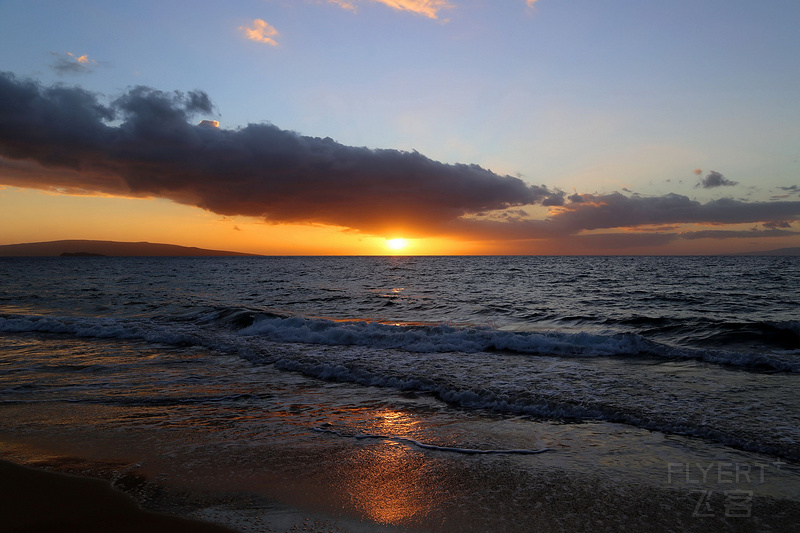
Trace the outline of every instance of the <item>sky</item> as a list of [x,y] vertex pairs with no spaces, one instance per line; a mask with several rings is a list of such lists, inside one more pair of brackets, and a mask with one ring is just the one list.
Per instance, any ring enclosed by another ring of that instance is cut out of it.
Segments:
[[291,0],[188,1],[0,0],[0,244],[75,239],[157,242],[272,255],[477,254],[714,254],[800,247],[800,38],[800,1],[678,0]]

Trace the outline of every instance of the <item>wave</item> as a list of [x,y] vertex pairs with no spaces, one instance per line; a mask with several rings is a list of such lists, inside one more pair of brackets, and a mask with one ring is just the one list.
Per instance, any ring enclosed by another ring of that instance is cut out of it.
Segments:
[[310,428],[315,432],[332,434],[344,438],[353,438],[358,440],[367,439],[389,440],[418,447],[422,449],[472,455],[530,455],[543,453],[551,450],[548,448],[534,449],[479,449],[436,445],[425,443],[411,438],[391,435],[369,434],[360,433],[346,434],[336,430],[330,429],[326,425]]
[[[672,346],[652,341],[636,333],[597,334],[584,332],[570,333],[555,331],[534,332],[526,331],[511,331],[485,326],[455,326],[447,324],[421,324],[385,323],[370,321],[337,321],[328,319],[268,314],[264,316],[253,315],[251,324],[239,330],[241,335],[260,337],[272,341],[310,344],[363,346],[381,349],[397,349],[421,353],[459,352],[464,353],[489,352],[503,352],[520,354],[571,357],[625,356],[699,360],[709,363],[767,371],[800,372],[800,361],[792,350],[780,353],[745,350],[696,349]],[[768,336],[770,329],[780,330],[790,337],[800,331],[797,322],[765,324],[763,336]]]
[[13,333],[25,333],[29,332],[63,334],[73,335],[79,337],[106,339],[138,340],[175,345],[203,345],[197,335],[183,331],[178,328],[173,328],[152,324],[147,321],[138,321],[130,319],[102,318],[82,318],[35,315],[0,315],[0,332]]
[[[388,323],[366,320],[339,320],[299,316],[246,308],[202,308],[148,318],[64,317],[45,315],[0,315],[0,332],[35,332],[65,334],[91,338],[137,340],[179,346],[196,345],[228,352],[243,352],[250,348],[245,339],[270,342],[336,346],[358,346],[384,350],[402,350],[417,353],[487,353],[497,352],[533,356],[582,357],[650,357],[660,359],[686,359],[753,370],[800,373],[800,359],[793,343],[800,334],[800,321],[746,324],[732,324],[706,330],[705,336],[719,336],[719,329],[739,337],[782,337],[789,344],[785,350],[758,351],[745,348],[740,350],[702,349],[672,346],[654,341],[639,333],[600,333],[549,331],[512,331],[486,326],[416,323]],[[687,334],[699,338],[705,334],[695,331]]]
[[[402,361],[380,369],[362,367],[360,361],[346,361],[327,363],[306,359],[283,358],[274,363],[276,368],[328,381],[359,384],[364,386],[388,388],[414,393],[428,394],[451,405],[509,415],[531,417],[535,419],[568,422],[583,422],[598,421],[620,424],[664,433],[698,438],[752,452],[769,454],[793,460],[800,460],[800,451],[794,442],[776,438],[768,431],[731,423],[724,415],[709,417],[705,408],[690,397],[670,398],[669,393],[659,399],[635,397],[621,403],[612,396],[600,395],[589,399],[583,394],[553,386],[549,388],[527,388],[518,386],[526,379],[516,382],[518,372],[511,370],[503,375],[484,376],[447,364],[441,366],[452,373],[431,374],[422,369],[409,374],[406,369],[415,367],[412,361]],[[344,437],[391,439],[405,438],[390,435],[344,434],[324,428],[328,432]],[[402,371],[392,371],[391,366]]]
[[[63,317],[44,315],[0,315],[0,332],[64,335],[86,338],[132,340],[174,346],[199,346],[210,349],[212,354],[236,355],[258,364],[319,379],[429,394],[449,404],[467,408],[530,416],[550,420],[588,421],[599,420],[676,434],[691,435],[744,449],[800,458],[797,447],[773,442],[770,431],[738,427],[725,410],[707,414],[691,376],[678,394],[679,373],[666,386],[659,385],[641,363],[645,359],[694,359],[734,368],[800,373],[800,363],[788,355],[674,349],[633,334],[605,335],[583,333],[506,331],[497,328],[440,324],[394,324],[366,321],[342,321],[279,314],[244,308],[205,308],[188,310],[176,315],[145,318]],[[151,402],[237,401],[248,396],[233,398],[149,398]],[[771,413],[777,425],[785,413]],[[797,325],[784,324],[789,330]]]
[[700,331],[685,337],[691,342],[703,345],[737,347],[757,346],[781,350],[800,350],[800,321],[770,321],[768,322],[718,322],[706,324]]
[[350,345],[367,346],[384,349],[400,349],[416,352],[468,352],[505,351],[518,353],[575,356],[601,356],[648,353],[656,347],[638,335],[622,334],[607,336],[584,333],[545,332],[541,333],[506,331],[490,327],[468,326],[455,326],[444,324],[390,324],[368,321],[337,321],[317,318],[269,316],[256,318],[253,324],[242,329],[240,334],[264,337],[274,341],[334,345]]

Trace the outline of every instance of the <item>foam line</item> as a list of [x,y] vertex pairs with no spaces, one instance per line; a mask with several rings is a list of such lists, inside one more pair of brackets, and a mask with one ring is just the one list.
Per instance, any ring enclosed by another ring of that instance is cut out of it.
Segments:
[[455,447],[441,446],[423,443],[410,438],[397,436],[372,434],[363,434],[345,435],[335,430],[327,429],[320,427],[315,427],[311,430],[322,433],[330,433],[345,438],[390,440],[419,447],[425,449],[465,454],[505,454],[528,455],[543,453],[551,450],[548,448],[544,448],[536,450],[524,449],[492,450],[485,450]]

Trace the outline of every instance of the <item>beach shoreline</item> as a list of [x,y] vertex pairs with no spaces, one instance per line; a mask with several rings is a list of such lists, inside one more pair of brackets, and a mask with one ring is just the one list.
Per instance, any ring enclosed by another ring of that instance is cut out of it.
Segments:
[[0,515],[4,524],[3,531],[32,533],[51,531],[88,533],[114,531],[122,533],[146,532],[159,533],[236,533],[235,530],[211,523],[144,510],[131,496],[113,487],[108,481],[92,477],[78,476],[28,467],[0,459]]
[[[750,515],[730,515],[723,491],[707,491],[708,498],[698,512],[698,491],[679,480],[670,489],[555,467],[567,450],[555,451],[545,462],[542,455],[524,457],[500,456],[467,456],[419,450],[393,441],[345,439],[332,435],[320,435],[316,449],[279,450],[271,447],[238,448],[238,456],[221,459],[213,471],[199,471],[197,457],[175,456],[170,470],[158,462],[156,449],[151,456],[120,446],[121,441],[108,441],[108,433],[80,433],[80,446],[52,434],[39,433],[33,442],[0,432],[0,457],[18,464],[1,463],[0,473],[16,471],[17,478],[0,475],[3,501],[17,513],[9,531],[46,531],[39,508],[45,507],[51,518],[63,516],[63,509],[84,510],[80,519],[86,520],[109,497],[114,505],[106,508],[106,523],[146,524],[140,529],[122,529],[118,531],[255,532],[304,530],[363,533],[397,531],[409,532],[532,531],[614,531],[623,529],[661,531],[760,531],[766,525],[785,529],[800,523],[800,502],[753,496]],[[59,531],[99,531],[92,520]],[[99,450],[117,449],[117,461]],[[60,501],[60,507],[42,503],[49,493],[50,501]],[[33,488],[26,491],[15,489],[18,482]],[[671,474],[678,479],[683,473],[676,471]],[[529,468],[538,460],[542,467]]]
[[[30,397],[25,384],[13,384],[31,400],[2,403],[3,426],[0,430],[0,458],[22,465],[104,479],[130,495],[147,511],[213,522],[241,533],[300,530],[364,533],[398,531],[420,533],[607,531],[737,531],[788,530],[800,523],[800,472],[796,464],[687,437],[601,421],[565,422],[451,406],[432,394],[322,380],[192,348],[170,349],[133,342],[66,339],[47,336],[6,336],[6,359],[42,367],[34,376],[38,384],[53,383],[52,369],[67,369],[62,387]],[[550,450],[534,455],[457,453],[462,449],[507,450]],[[69,401],[81,379],[85,401]],[[732,507],[725,493],[737,494],[745,507]],[[89,354],[91,366],[75,360]],[[77,498],[76,507],[91,503],[85,498]],[[358,438],[367,435],[386,435],[382,438]],[[116,388],[108,389],[113,375]],[[322,426],[332,431],[313,431]]]
[[[123,442],[111,440],[101,431],[92,431],[75,440],[63,439],[49,432],[32,439],[0,432],[0,533],[120,531],[124,533],[141,531],[189,533],[250,533],[304,531],[324,533],[330,532],[377,533],[410,529],[377,523],[351,509],[334,509],[314,483],[303,482],[301,488],[293,487],[290,496],[277,499],[263,487],[271,481],[248,479],[248,474],[240,471],[188,474],[194,467],[181,464],[172,469],[159,463],[157,450],[133,451]],[[97,506],[106,511],[96,517]],[[139,459],[131,462],[132,452]],[[306,465],[297,464],[297,469],[302,470]]]
[[388,530],[382,526],[345,517],[337,517],[313,510],[294,508],[249,492],[212,492],[200,489],[189,490],[166,486],[136,473],[124,472],[124,465],[92,462],[75,457],[54,457],[43,459],[39,451],[31,450],[39,458],[31,464],[20,463],[18,454],[13,461],[0,457],[0,514],[3,518],[0,530],[4,533],[33,533],[57,531],[61,533],[98,533],[111,531],[123,533],[239,533],[304,531],[324,533],[329,531],[363,533]]

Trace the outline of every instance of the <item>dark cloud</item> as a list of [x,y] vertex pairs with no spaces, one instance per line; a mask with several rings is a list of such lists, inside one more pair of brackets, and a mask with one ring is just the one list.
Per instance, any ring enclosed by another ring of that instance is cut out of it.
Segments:
[[777,229],[781,228],[784,229],[791,228],[791,223],[788,221],[770,221],[764,223],[763,226],[769,229]]
[[572,195],[571,195],[567,198],[571,201],[570,202],[574,204],[583,203],[583,197],[580,193],[579,195],[577,192]]
[[[450,232],[461,237],[473,237],[480,240],[499,239],[521,240],[528,239],[558,239],[571,238],[586,230],[607,230],[657,228],[655,232],[643,234],[625,233],[629,237],[620,237],[618,233],[609,233],[608,244],[628,242],[631,247],[663,243],[667,234],[677,238],[677,233],[664,233],[671,227],[686,223],[715,225],[757,223],[777,217],[788,220],[800,217],[800,202],[746,202],[730,199],[721,199],[703,204],[682,195],[670,194],[658,197],[626,196],[619,193],[602,195],[577,194],[570,197],[571,202],[551,212],[546,220],[458,220],[447,225]],[[592,242],[601,243],[602,239],[594,234]]]
[[[793,186],[783,187],[778,187],[778,189],[785,191],[789,193],[800,193],[800,186],[796,185],[791,185]],[[790,195],[784,195],[781,197],[786,197]]]
[[[167,92],[136,86],[112,101],[78,88],[61,86],[44,87],[35,82],[0,73],[0,184],[73,193],[101,193],[141,197],[159,197],[202,208],[224,216],[254,216],[275,223],[314,223],[335,225],[371,234],[448,235],[477,240],[530,240],[553,239],[552,249],[562,243],[588,249],[658,246],[677,238],[722,237],[720,232],[680,234],[667,230],[682,224],[763,224],[769,231],[724,233],[752,236],[794,236],[782,223],[800,218],[800,201],[750,202],[728,198],[702,203],[679,194],[649,197],[632,194],[570,194],[541,185],[528,185],[519,178],[499,175],[475,165],[439,163],[416,152],[346,146],[331,139],[305,136],[267,124],[252,124],[231,131],[202,116],[216,113],[210,98],[203,91]],[[734,183],[712,171],[703,182],[727,185]],[[548,211],[546,218],[534,219],[535,209]],[[650,228],[647,233],[618,230]],[[534,204],[542,207],[520,210]]]
[[734,186],[738,184],[738,182],[727,179],[721,173],[714,171],[710,171],[694,188],[714,188],[724,186]]
[[87,55],[77,56],[69,52],[65,54],[51,54],[56,57],[50,66],[53,70],[60,75],[75,75],[88,74],[94,71],[98,64],[95,60],[89,59]]
[[746,202],[730,199],[721,199],[702,204],[685,196],[672,193],[660,197],[626,196],[616,192],[605,195],[583,195],[549,218],[552,223],[562,228],[565,233],[572,233],[582,230],[621,228],[648,225],[658,225],[684,223],[702,223],[735,224],[773,220],[777,217],[789,219],[800,215],[800,202]]
[[593,250],[599,252],[606,250],[621,250],[654,247],[659,247],[669,243],[676,238],[676,234],[664,233],[652,233],[648,234],[636,233],[608,233],[604,234],[592,234],[575,236],[571,236],[567,241],[572,247],[585,250]]
[[565,194],[561,191],[555,191],[554,193],[550,194],[542,199],[541,203],[543,206],[547,206],[551,207],[556,206],[561,206],[565,204]]
[[557,206],[564,194],[539,186],[530,186],[517,178],[499,175],[475,165],[439,163],[415,152],[345,146],[329,138],[308,137],[267,124],[251,124],[236,131],[193,124],[194,116],[215,111],[207,95],[200,91],[168,93],[138,86],[106,105],[96,94],[77,88],[59,86],[47,87],[3,73],[0,77],[0,156],[5,158],[2,177],[5,183],[25,187],[98,191],[116,194],[163,197],[225,215],[259,216],[276,223],[324,223],[378,233],[398,228],[434,232],[448,222],[467,214],[545,202]]
[[782,230],[778,229],[765,230],[767,231],[753,230],[738,231],[734,230],[708,230],[689,232],[684,232],[680,234],[680,238],[689,240],[706,238],[719,239],[744,238],[750,238],[783,237],[800,235],[800,232]]

